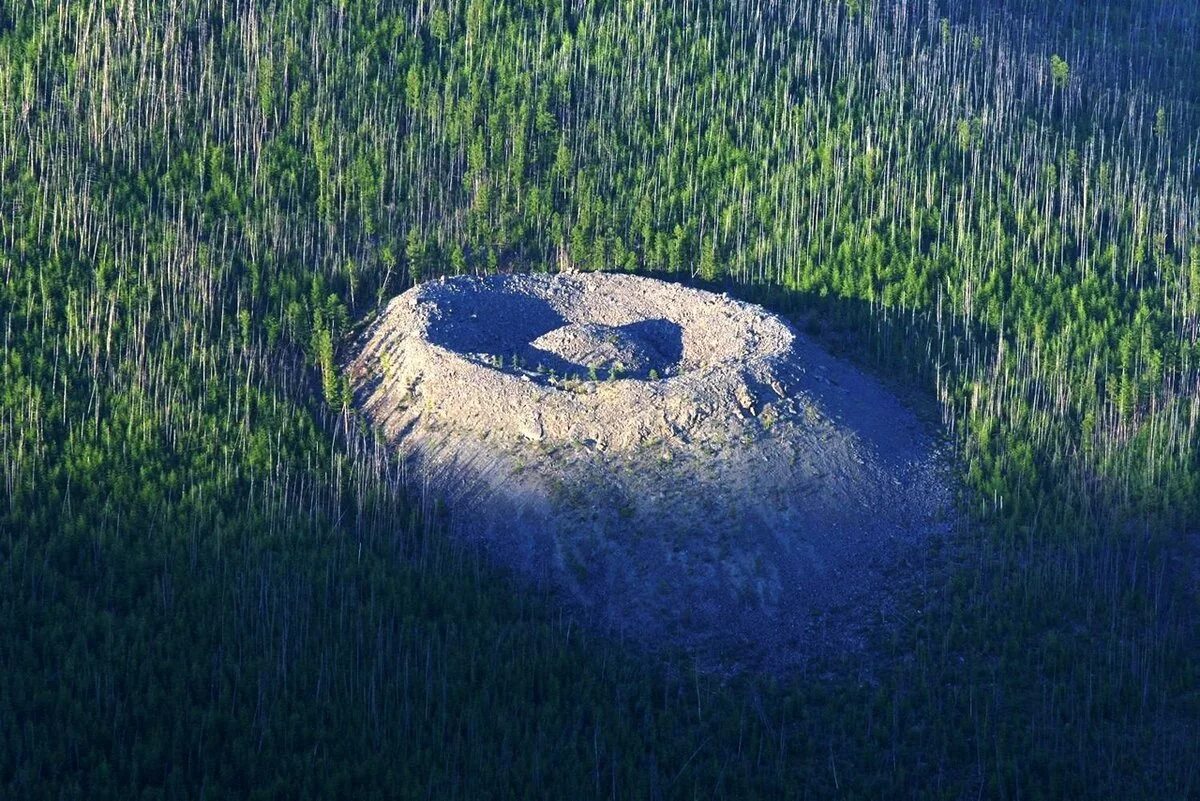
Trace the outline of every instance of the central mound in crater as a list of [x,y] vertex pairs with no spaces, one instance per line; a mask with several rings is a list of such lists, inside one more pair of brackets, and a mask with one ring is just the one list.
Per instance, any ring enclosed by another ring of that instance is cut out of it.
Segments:
[[539,337],[531,343],[531,359],[539,359],[538,364],[556,366],[560,372],[585,372],[594,375],[598,371],[637,377],[656,377],[670,371],[679,364],[679,327],[665,320],[647,320],[622,326],[611,326],[595,323],[573,323],[565,325]]
[[801,338],[787,323],[759,307],[672,283],[625,275],[564,274],[467,277],[426,283],[393,300],[362,337],[348,366],[358,405],[409,461],[421,487],[445,500],[457,535],[479,544],[496,562],[557,589],[563,601],[603,628],[619,630],[648,646],[679,647],[713,670],[792,666],[819,651],[856,645],[868,621],[887,616],[898,562],[943,524],[949,497],[931,439],[915,416],[874,380]]

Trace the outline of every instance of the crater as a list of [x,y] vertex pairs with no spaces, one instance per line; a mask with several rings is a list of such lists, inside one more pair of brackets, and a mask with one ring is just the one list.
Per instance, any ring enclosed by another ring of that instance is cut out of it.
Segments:
[[782,319],[757,306],[680,285],[627,275],[561,274],[467,277],[424,283],[393,300],[360,339],[347,366],[359,408],[406,460],[421,492],[433,493],[449,511],[453,535],[476,546],[520,579],[551,587],[581,618],[651,649],[683,650],[700,666],[720,672],[795,668],[816,653],[860,647],[875,621],[890,616],[904,573],[897,566],[949,526],[950,495],[932,434],[881,384],[806,340]]

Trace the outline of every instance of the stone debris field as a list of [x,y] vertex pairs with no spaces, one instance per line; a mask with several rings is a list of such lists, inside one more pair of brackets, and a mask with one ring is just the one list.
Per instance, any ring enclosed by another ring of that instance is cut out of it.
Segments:
[[925,541],[947,529],[951,495],[931,432],[880,383],[814,345],[765,309],[716,294],[648,278],[597,272],[453,278],[421,284],[391,301],[358,341],[347,365],[358,406],[409,462],[411,475],[446,504],[454,534],[483,548],[493,562],[553,591],[592,624],[651,648],[680,649],[710,670],[789,669],[821,651],[856,647],[873,624],[890,619],[897,588],[911,580],[910,562]]

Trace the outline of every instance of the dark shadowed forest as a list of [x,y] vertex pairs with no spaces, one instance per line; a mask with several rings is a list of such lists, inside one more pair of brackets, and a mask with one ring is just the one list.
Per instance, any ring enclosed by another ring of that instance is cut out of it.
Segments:
[[[1200,784],[1200,9],[1185,1],[1027,2],[536,0],[162,0],[0,0],[0,796],[8,798],[1196,798]],[[890,381],[942,425],[960,477],[963,522],[952,543],[905,569],[923,576],[901,624],[882,627],[869,653],[825,660],[796,675],[713,678],[681,659],[652,660],[575,622],[545,593],[513,581],[444,535],[439,511],[355,410],[340,363],[358,322],[412,284],[437,275],[554,270],[567,263],[581,270],[629,271],[716,288],[791,317],[804,332]]]

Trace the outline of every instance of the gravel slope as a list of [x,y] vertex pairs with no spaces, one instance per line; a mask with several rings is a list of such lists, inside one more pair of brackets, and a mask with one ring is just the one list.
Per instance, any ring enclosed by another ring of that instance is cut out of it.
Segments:
[[932,440],[916,417],[879,383],[817,347],[760,307],[653,279],[606,273],[455,278],[421,285],[393,300],[358,342],[348,367],[360,407],[413,462],[421,479],[447,500],[458,535],[475,541],[498,562],[535,581],[546,581],[588,619],[651,647],[681,647],[709,670],[788,669],[820,650],[854,647],[873,622],[891,617],[895,584],[907,582],[905,563],[927,539],[946,529],[950,496]]

